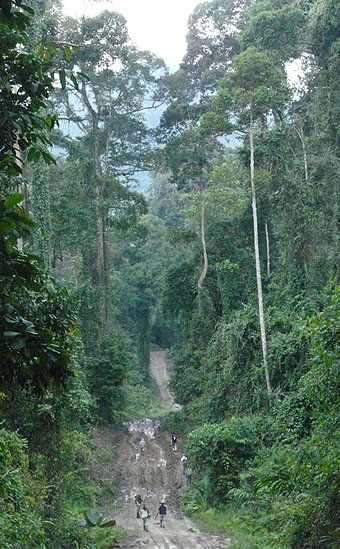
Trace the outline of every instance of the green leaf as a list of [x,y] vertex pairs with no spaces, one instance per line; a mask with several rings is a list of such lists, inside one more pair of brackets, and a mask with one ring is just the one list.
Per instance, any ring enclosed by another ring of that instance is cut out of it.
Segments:
[[24,4],[20,4],[21,9],[22,9],[28,13],[32,15],[36,14],[35,13],[33,9],[28,6]]
[[22,201],[24,197],[25,196],[21,193],[14,193],[5,200],[4,206],[7,210],[8,209],[16,205]]
[[116,521],[113,519],[111,520],[110,520],[104,523],[99,524],[97,525],[101,528],[112,527],[116,525]]
[[97,524],[98,520],[99,520],[101,515],[98,513],[94,511],[91,511],[88,515],[85,511],[84,515],[86,522],[89,527],[95,527]]
[[79,85],[77,79],[74,74],[71,74],[70,77],[71,80],[74,85],[75,88],[78,92],[79,90]]
[[86,73],[82,72],[78,72],[77,75],[80,76],[85,79],[89,81],[90,81],[90,78]]
[[56,164],[56,160],[54,156],[46,151],[42,151],[42,155],[45,162],[50,165],[51,164],[57,165]]
[[11,164],[7,169],[7,171],[8,175],[13,176],[17,176],[21,175],[22,171],[21,167],[15,164]]
[[37,163],[39,160],[41,155],[41,151],[35,147],[31,147],[28,152],[27,156],[27,160],[30,162],[32,162]]
[[72,54],[72,48],[68,43],[65,47],[64,52],[65,50],[65,56],[68,62],[69,61],[70,61]]
[[20,332],[9,331],[5,331],[4,333],[3,331],[3,336],[6,337],[15,337],[19,335],[21,335]]

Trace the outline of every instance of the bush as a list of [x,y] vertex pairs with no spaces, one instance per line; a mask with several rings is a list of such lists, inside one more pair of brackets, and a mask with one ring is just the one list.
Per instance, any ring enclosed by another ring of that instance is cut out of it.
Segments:
[[268,429],[269,425],[267,418],[263,416],[253,416],[255,417],[241,418],[233,417],[230,421],[218,424],[206,425],[195,430],[189,434],[186,448],[186,452],[196,472],[200,472],[200,477],[207,475],[210,480],[210,488],[207,497],[207,501],[215,503],[225,501],[229,498],[229,491],[238,485],[240,473],[248,460],[254,456],[257,450],[265,440],[271,439],[272,435]]
[[26,453],[26,443],[16,434],[1,428],[0,433],[0,548],[5,549],[45,549],[45,537],[41,513],[42,499],[47,490],[46,486],[34,484],[28,470],[28,459]]

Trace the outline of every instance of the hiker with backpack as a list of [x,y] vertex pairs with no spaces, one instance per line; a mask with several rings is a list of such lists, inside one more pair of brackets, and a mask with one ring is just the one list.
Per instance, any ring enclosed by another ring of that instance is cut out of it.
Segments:
[[185,475],[186,470],[187,466],[188,459],[186,455],[183,454],[181,458],[182,470],[183,475]]
[[191,468],[187,468],[185,473],[186,483],[187,485],[191,484],[192,476],[192,470]]
[[146,521],[150,517],[150,513],[148,509],[144,503],[143,506],[140,512],[140,517],[142,518],[143,524],[143,530],[147,532],[149,527]]
[[164,501],[162,501],[158,510],[158,512],[155,517],[156,519],[159,513],[160,519],[160,527],[163,528],[161,527],[165,528],[164,522],[166,517],[167,511],[167,506],[166,506]]
[[140,513],[142,501],[142,498],[140,494],[137,494],[135,497],[135,503],[137,507],[137,511],[136,518],[139,519],[140,517]]

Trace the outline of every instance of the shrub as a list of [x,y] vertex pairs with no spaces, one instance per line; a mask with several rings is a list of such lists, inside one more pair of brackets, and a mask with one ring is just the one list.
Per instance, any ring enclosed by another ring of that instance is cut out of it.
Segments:
[[230,490],[238,485],[240,472],[244,468],[247,461],[255,455],[256,451],[261,445],[264,440],[271,438],[271,434],[268,430],[268,420],[263,416],[253,416],[255,417],[240,418],[234,417],[228,422],[203,426],[189,433],[186,451],[196,473],[200,472],[200,477],[207,475],[210,480],[210,489],[206,501],[226,501]]
[[26,453],[26,443],[16,434],[1,428],[0,433],[0,548],[5,549],[21,549],[25,548],[32,549],[42,549],[46,547],[44,543],[45,537],[41,512],[41,503],[45,488],[34,484],[28,470],[28,459]]

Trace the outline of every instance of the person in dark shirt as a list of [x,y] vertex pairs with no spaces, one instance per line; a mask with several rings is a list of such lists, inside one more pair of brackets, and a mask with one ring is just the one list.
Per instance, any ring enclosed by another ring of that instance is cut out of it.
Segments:
[[[164,522],[166,517],[167,511],[167,507],[164,502],[161,502],[159,509],[157,514],[159,514],[160,518],[160,527],[166,528],[165,527]],[[155,516],[157,517],[157,515]]]
[[140,518],[140,513],[142,501],[142,498],[140,494],[137,494],[135,497],[135,503],[137,507],[137,511],[136,518]]
[[176,435],[173,433],[171,437],[171,442],[173,451],[177,451],[177,440],[178,440]]

